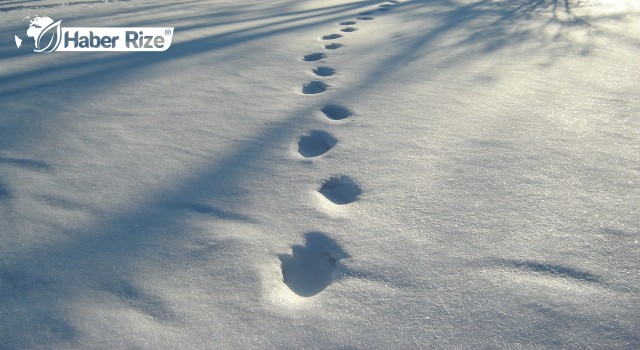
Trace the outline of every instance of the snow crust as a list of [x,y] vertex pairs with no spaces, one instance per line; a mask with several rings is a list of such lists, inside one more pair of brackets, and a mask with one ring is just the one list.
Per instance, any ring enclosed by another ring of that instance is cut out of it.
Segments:
[[[325,349],[640,348],[640,8],[631,0],[420,0],[386,1],[314,0],[66,1],[1,1],[0,6],[0,349],[127,349],[312,348]],[[33,53],[23,17],[43,14],[70,26],[175,26],[172,48],[160,53]],[[23,40],[20,50],[14,44],[15,35]]]

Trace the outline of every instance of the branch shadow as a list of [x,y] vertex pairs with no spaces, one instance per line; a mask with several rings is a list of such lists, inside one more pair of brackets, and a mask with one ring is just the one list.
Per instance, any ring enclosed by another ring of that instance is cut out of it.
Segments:
[[535,261],[525,260],[519,260],[499,259],[495,262],[500,266],[536,273],[545,276],[559,277],[578,281],[602,284],[602,279],[597,275],[570,267],[557,264],[552,264]]
[[0,183],[0,201],[2,201],[10,199],[13,197],[12,194],[6,186],[1,182]]
[[[588,55],[594,46],[590,40],[597,35],[615,37],[620,33],[611,33],[603,26],[609,21],[625,21],[631,14],[600,15],[580,14],[575,10],[587,5],[580,1],[561,0],[503,1],[481,0],[473,2],[459,2],[455,0],[413,0],[398,4],[394,12],[400,12],[405,23],[421,25],[426,19],[435,24],[419,35],[415,35],[410,39],[398,38],[392,54],[371,71],[376,72],[385,72],[398,69],[424,57],[433,57],[435,63],[439,68],[448,69],[474,60],[478,57],[503,49],[518,48],[513,54],[531,55],[545,52],[549,54],[547,66],[552,66],[556,60],[579,50],[581,55]],[[588,31],[587,41],[580,41],[568,34],[579,29]],[[361,88],[377,83],[380,79],[377,74],[370,74],[367,79],[362,79]],[[445,37],[452,42],[446,46],[433,46]],[[634,47],[640,46],[640,42],[627,38],[628,44]],[[448,55],[441,52],[441,48],[450,49]],[[528,42],[528,48],[518,44]],[[447,9],[435,11],[434,8]]]
[[[60,7],[83,5],[94,4],[102,4],[110,2],[128,2],[133,0],[92,0],[70,1],[65,3],[47,4],[25,4],[43,0],[30,0],[28,1],[20,1],[0,4],[0,12],[9,12],[19,10],[31,10],[29,9],[37,10],[48,9]],[[24,5],[10,6],[6,5],[15,5],[21,3]]]
[[17,158],[4,157],[0,157],[0,165],[5,164],[18,167],[35,170],[48,170],[51,168],[49,164],[43,161],[27,159]]

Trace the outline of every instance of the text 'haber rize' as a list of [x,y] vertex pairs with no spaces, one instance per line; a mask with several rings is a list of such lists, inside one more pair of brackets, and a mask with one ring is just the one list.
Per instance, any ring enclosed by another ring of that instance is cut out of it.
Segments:
[[[99,36],[90,31],[88,36],[81,36],[76,30],[74,36],[69,36],[69,32],[65,32],[64,39],[64,47],[68,48],[70,43],[73,43],[73,48],[115,48],[117,41],[121,38],[118,36]],[[125,44],[127,48],[143,48],[148,49],[159,48],[163,48],[165,43],[165,38],[162,36],[155,36],[147,35],[146,37],[142,31],[126,31],[125,36]]]

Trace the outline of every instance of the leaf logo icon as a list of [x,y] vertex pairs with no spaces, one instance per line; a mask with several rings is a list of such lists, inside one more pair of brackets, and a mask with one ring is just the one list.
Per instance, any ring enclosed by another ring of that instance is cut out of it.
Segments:
[[[36,52],[51,52],[56,50],[60,44],[62,39],[62,34],[60,25],[62,21],[60,20],[49,25],[41,31],[35,41],[36,48],[33,50]],[[45,45],[43,45],[43,42],[45,35],[50,35],[49,42]]]

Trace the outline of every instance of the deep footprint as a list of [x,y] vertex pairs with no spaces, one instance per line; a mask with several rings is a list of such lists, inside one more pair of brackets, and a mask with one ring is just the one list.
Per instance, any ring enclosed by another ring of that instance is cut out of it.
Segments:
[[357,28],[353,27],[349,27],[341,29],[342,32],[354,32],[358,30]]
[[359,17],[356,19],[363,20],[372,20],[375,18],[366,16],[364,17]]
[[367,12],[362,12],[358,14],[364,16],[371,15],[374,13],[371,11],[365,11]]
[[318,67],[313,69],[314,74],[324,77],[331,76],[335,74],[335,70],[333,68],[327,67]]
[[330,44],[324,45],[325,49],[334,50],[339,48],[343,46],[342,44],[338,43],[332,43]]
[[329,34],[331,35],[326,35],[321,37],[322,40],[334,40],[339,38],[343,36],[339,34]]
[[320,156],[328,151],[336,145],[337,141],[333,136],[325,132],[317,130],[312,130],[308,134],[301,137],[298,143],[298,150],[299,154],[306,158],[310,158]]
[[351,177],[342,175],[344,176],[334,176],[323,182],[318,191],[330,201],[338,205],[345,205],[357,201],[362,193],[362,191],[360,187]]
[[334,120],[341,120],[349,117],[353,115],[353,113],[348,109],[342,106],[338,105],[326,105],[321,109],[322,113],[324,113],[327,118]]
[[328,86],[327,84],[321,81],[312,81],[308,83],[303,84],[302,93],[305,94],[316,94],[321,93],[327,90]]
[[323,53],[313,53],[311,54],[310,54],[303,56],[302,60],[305,61],[311,62],[312,61],[316,61],[324,58],[327,56]]
[[354,21],[347,21],[345,22],[341,22],[340,25],[353,25],[357,23]]
[[305,245],[292,245],[292,254],[280,255],[281,266],[283,278],[283,282],[296,294],[303,297],[311,297],[321,292],[326,288],[336,279],[338,270],[337,264],[340,259],[344,259],[350,257],[335,241],[324,233],[316,232],[309,232],[305,234]]

